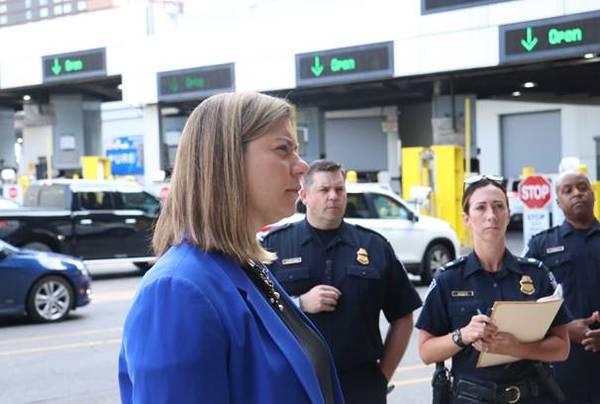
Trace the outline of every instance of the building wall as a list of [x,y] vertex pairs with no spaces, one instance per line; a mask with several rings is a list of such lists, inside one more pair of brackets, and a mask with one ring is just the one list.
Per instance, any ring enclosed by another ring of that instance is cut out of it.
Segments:
[[[148,23],[149,2],[139,1],[122,2],[122,6],[100,11],[79,14],[0,29],[1,89],[41,84],[41,56],[100,47],[107,47],[107,75],[123,75],[123,100],[134,105],[156,103],[156,72],[234,62],[237,89],[262,91],[295,87],[294,54],[304,52],[384,41],[395,41],[395,77],[497,65],[498,61],[498,25],[594,10],[598,8],[597,0],[532,0],[510,1],[440,13],[421,15],[421,0],[406,0],[395,2],[372,0],[367,8],[361,1],[324,0],[317,2],[292,2],[281,0],[257,0],[249,2],[211,0],[206,2],[185,2],[185,13],[179,15],[161,14],[156,10],[152,25]],[[295,29],[299,24],[309,22],[314,29]]]
[[138,136],[143,135],[143,109],[138,107],[131,107],[119,102],[104,103],[102,107],[102,122],[103,142],[102,153],[105,154],[106,150],[111,148],[111,145],[115,138],[125,136]]
[[[480,100],[477,104],[477,110],[476,119],[478,131],[477,146],[481,149],[480,160],[480,172],[485,173],[497,173],[501,172],[502,165],[501,161],[500,122],[501,115],[508,114],[546,111],[559,109],[561,113],[561,139],[562,157],[578,157],[582,163],[588,166],[591,178],[595,179],[596,175],[595,170],[596,162],[594,137],[600,135],[600,107],[565,104],[535,103],[512,101],[502,101]],[[532,154],[535,152],[535,145],[531,145]]]

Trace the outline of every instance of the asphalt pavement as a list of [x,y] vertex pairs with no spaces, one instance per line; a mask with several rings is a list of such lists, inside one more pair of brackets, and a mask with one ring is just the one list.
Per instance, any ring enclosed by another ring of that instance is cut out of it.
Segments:
[[[0,404],[110,404],[119,402],[117,375],[117,361],[121,339],[123,322],[138,284],[141,278],[133,266],[113,267],[107,265],[90,268],[94,277],[92,303],[78,310],[66,321],[54,324],[31,324],[26,319],[14,317],[0,318]],[[407,352],[391,381],[395,387],[388,397],[389,404],[409,403],[422,404],[431,403],[430,381],[434,366],[425,366],[419,358],[417,346],[418,332],[412,334]],[[508,247],[513,253],[520,254],[523,245],[520,233],[509,233],[507,240]],[[419,284],[418,279],[413,278],[420,295],[424,298],[427,288]],[[387,330],[387,323],[382,315],[380,323],[383,336]]]

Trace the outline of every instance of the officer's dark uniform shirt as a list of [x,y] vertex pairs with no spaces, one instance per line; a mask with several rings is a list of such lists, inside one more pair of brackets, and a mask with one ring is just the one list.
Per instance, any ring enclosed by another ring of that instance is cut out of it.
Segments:
[[410,283],[403,267],[397,259],[390,244],[379,234],[371,230],[343,222],[337,235],[331,237],[327,246],[323,244],[313,228],[304,220],[275,230],[266,236],[263,245],[268,249],[277,253],[278,258],[271,266],[272,272],[291,296],[300,296],[319,284],[332,285],[341,291],[335,311],[306,315],[315,323],[330,346],[338,371],[344,371],[375,362],[382,357],[383,346],[379,328],[379,318],[381,309],[390,323],[420,308],[421,301],[417,293]]
[[[530,241],[526,255],[541,260],[554,274],[558,281],[563,286],[565,302],[575,319],[588,318],[595,311],[600,309],[600,224],[596,220],[590,230],[577,230],[565,221],[562,225],[551,228],[536,235]],[[592,394],[600,403],[600,353],[589,352],[584,350],[582,345],[572,343],[568,361],[554,364],[557,380],[568,397],[588,397]]]
[[[475,252],[448,263],[442,268],[430,286],[422,311],[416,324],[417,328],[424,330],[435,336],[446,335],[456,329],[466,326],[474,315],[478,314],[478,310],[486,314],[490,313],[495,301],[504,300],[534,301],[539,298],[553,294],[554,290],[550,276],[537,260],[516,257],[506,250],[500,271],[491,273],[483,269]],[[496,383],[508,383],[535,376],[534,361],[524,360],[504,365],[476,368],[479,351],[469,345],[452,357],[452,373],[455,378],[465,378],[476,381],[492,381]],[[561,325],[570,322],[570,316],[562,305],[551,326]],[[533,286],[533,291],[530,295],[522,291],[531,292],[531,282]],[[522,283],[527,285],[523,288]]]

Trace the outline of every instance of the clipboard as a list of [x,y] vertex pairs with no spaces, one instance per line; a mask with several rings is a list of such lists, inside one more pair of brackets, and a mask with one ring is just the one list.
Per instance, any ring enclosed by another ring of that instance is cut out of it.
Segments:
[[[512,333],[520,342],[528,343],[542,340],[548,332],[550,326],[563,302],[562,298],[548,296],[537,301],[496,301],[494,304],[491,319],[498,328],[499,331]],[[499,365],[513,362],[523,359],[510,356],[484,352],[480,352],[476,366],[478,368]]]

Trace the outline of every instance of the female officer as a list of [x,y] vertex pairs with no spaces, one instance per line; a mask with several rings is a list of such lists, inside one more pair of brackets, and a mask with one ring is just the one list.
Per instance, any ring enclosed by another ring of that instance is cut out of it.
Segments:
[[[487,315],[496,300],[534,300],[554,293],[549,273],[537,261],[515,257],[505,248],[505,233],[509,220],[508,201],[502,178],[494,176],[478,176],[467,179],[463,200],[463,221],[472,231],[474,248],[473,252],[450,263],[443,268],[430,287],[422,312],[415,327],[420,328],[419,349],[422,360],[428,364],[452,358],[453,394],[452,403],[550,403],[554,401],[550,389],[553,380],[540,377],[540,361],[562,361],[568,357],[569,345],[566,325],[569,319],[563,304],[544,339],[533,343],[521,343],[511,334],[498,331]],[[505,365],[476,368],[477,357],[482,351],[513,356],[522,360]]]
[[230,93],[211,97],[200,104],[189,117],[180,140],[170,191],[155,229],[153,246],[160,259],[143,279],[125,322],[118,370],[122,403],[340,403],[342,398],[331,356],[325,343],[317,331],[272,278],[264,264],[274,260],[275,255],[264,250],[256,241],[256,233],[262,227],[293,213],[302,176],[308,167],[298,155],[296,136],[290,121],[290,105],[283,100],[256,93]]

